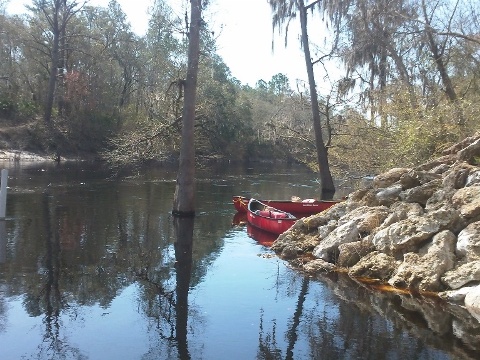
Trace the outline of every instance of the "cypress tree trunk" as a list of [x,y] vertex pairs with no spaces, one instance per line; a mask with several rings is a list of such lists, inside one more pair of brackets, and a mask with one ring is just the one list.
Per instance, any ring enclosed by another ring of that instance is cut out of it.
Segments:
[[179,167],[177,177],[173,208],[172,213],[177,216],[195,216],[195,162],[194,129],[196,92],[199,57],[200,29],[202,20],[201,17],[201,0],[191,0],[191,15],[189,37],[187,78],[184,83],[184,104],[182,116],[182,140],[180,152]]
[[321,182],[321,193],[323,199],[331,199],[335,192],[335,188],[329,166],[327,149],[324,143],[321,126],[321,120],[315,80],[313,70],[313,66],[309,47],[307,27],[307,10],[304,3],[304,0],[299,0],[300,20],[301,24],[302,42],[304,53],[308,77],[309,82],[312,111],[312,117],[315,135],[315,139],[319,169],[319,174]]
[[53,41],[51,52],[51,66],[47,91],[45,109],[44,116],[44,120],[46,124],[50,124],[54,100],[54,97],[57,77],[59,56],[60,33],[59,20],[59,6],[56,5],[54,10],[52,23]]

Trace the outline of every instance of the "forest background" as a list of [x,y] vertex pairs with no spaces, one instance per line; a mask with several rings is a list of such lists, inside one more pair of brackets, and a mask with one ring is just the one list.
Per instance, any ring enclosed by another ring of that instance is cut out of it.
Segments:
[[[181,18],[162,0],[155,0],[146,34],[141,36],[133,32],[125,14],[115,0],[110,1],[108,7],[95,7],[71,0],[34,0],[28,14],[10,15],[5,12],[6,0],[0,0],[0,148],[31,151],[56,157],[98,158],[108,161],[112,166],[145,165],[155,162],[176,162],[180,150],[183,85],[187,66],[188,18]],[[410,166],[437,156],[444,149],[479,129],[480,23],[478,1],[372,0],[342,1],[328,0],[309,13],[308,24],[322,23],[324,42],[310,45],[318,58],[312,60],[315,66],[324,66],[329,61],[337,61],[345,67],[345,73],[335,80],[327,75],[316,82],[328,83],[329,93],[319,94],[322,129],[332,171],[336,175],[376,173],[391,167]],[[288,76],[278,73],[268,80],[259,79],[253,87],[237,80],[217,52],[217,37],[206,20],[202,29],[195,126],[195,148],[198,161],[221,161],[284,160],[304,163],[313,169],[317,168],[309,86],[298,82],[293,90]],[[269,0],[273,10],[275,5],[299,5],[293,0]],[[289,19],[288,26],[299,26],[294,19]],[[55,85],[51,87],[53,68]],[[49,100],[52,106],[48,115]]]

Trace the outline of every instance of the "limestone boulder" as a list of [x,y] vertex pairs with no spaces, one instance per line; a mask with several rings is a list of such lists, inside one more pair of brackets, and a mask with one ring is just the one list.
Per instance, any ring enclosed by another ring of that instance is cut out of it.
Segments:
[[375,188],[386,188],[390,186],[399,181],[402,175],[409,172],[411,170],[407,168],[393,168],[386,172],[378,175],[374,177],[373,182],[374,189]]
[[354,191],[348,195],[348,197],[347,201],[354,203],[358,203],[372,190],[368,187],[367,187]]
[[388,208],[384,206],[374,206],[376,207],[361,206],[340,218],[337,225],[341,226],[347,223],[351,222],[355,223],[359,232],[363,234],[368,234],[374,229],[378,227],[383,222],[390,212]]
[[401,185],[403,190],[404,190],[415,187],[421,185],[420,178],[419,180],[418,172],[417,172],[413,169],[405,173],[400,176],[399,182]]
[[398,219],[401,220],[408,218],[412,216],[421,216],[425,213],[424,212],[423,208],[417,203],[415,203],[397,202],[390,207],[391,212],[392,212],[398,215]]
[[377,250],[390,254],[405,253],[415,251],[438,232],[440,229],[438,222],[431,218],[424,216],[412,216],[408,218],[394,223],[389,226],[378,231],[373,237],[372,242]]
[[452,198],[452,203],[455,208],[459,209],[461,216],[467,219],[471,219],[475,218],[480,215],[480,186],[478,185],[462,188],[456,191]]
[[470,314],[474,317],[480,322],[480,285],[478,285],[474,287],[466,294],[464,301],[466,309],[468,310]]
[[352,277],[364,277],[372,279],[384,280],[382,281],[388,280],[395,271],[397,269],[398,265],[394,257],[388,255],[384,253],[378,251],[374,251],[360,259],[360,261],[349,269],[348,274]]
[[338,249],[339,253],[336,265],[340,267],[344,267],[346,268],[351,267],[357,263],[363,257],[375,250],[375,248],[373,244],[369,238],[368,238],[357,241],[343,244],[339,245]]
[[376,194],[375,195],[375,202],[374,204],[389,206],[400,199],[399,196],[403,189],[401,184],[395,184],[385,188],[379,188]]
[[417,203],[425,206],[428,200],[442,185],[442,179],[436,179],[416,187],[411,188],[406,190],[399,194],[400,199],[405,202],[412,203]]
[[450,168],[449,164],[441,163],[439,164],[430,170],[431,173],[437,174],[441,175],[447,172]]
[[478,285],[473,285],[475,286],[464,286],[454,290],[448,290],[437,293],[440,298],[449,302],[462,303],[464,303],[465,296],[466,296],[468,292],[469,292],[477,286]]
[[469,262],[461,265],[449,271],[447,271],[441,279],[443,283],[451,289],[458,289],[465,285],[473,283],[480,282],[480,259],[475,261]]
[[278,237],[276,241],[272,245],[271,249],[280,254],[280,256],[285,259],[292,259],[297,257],[300,255],[311,252],[318,244],[320,240],[316,234],[302,234],[291,232],[285,232]]
[[408,172],[402,175],[399,181],[402,186],[404,191],[405,190],[426,184],[434,180],[442,179],[442,175],[434,172],[420,171],[413,169]]
[[360,240],[359,239],[360,234],[356,224],[353,220],[352,222],[348,222],[336,228],[324,239],[322,239],[313,251],[313,255],[317,258],[330,262],[334,263],[338,255],[338,247],[340,244],[347,243]]
[[335,265],[326,261],[319,259],[315,259],[311,261],[310,261],[303,266],[304,271],[312,275],[323,272],[330,272],[335,270]]
[[[435,159],[420,165],[416,167],[415,168],[416,171],[424,171],[433,172],[434,169],[445,168],[445,164],[446,166],[450,166],[453,164],[458,160],[457,155],[452,153],[453,154],[447,154]],[[439,173],[438,171],[435,173]]]
[[458,234],[458,238],[456,248],[456,253],[458,257],[463,258],[468,262],[476,260],[480,260],[480,221],[478,221],[470,224],[466,227]]
[[480,138],[480,133],[478,132],[472,136],[467,137],[461,141],[457,143],[442,151],[443,156],[444,155],[448,155],[452,154],[455,155],[460,151],[467,147],[476,141]]
[[354,196],[348,198],[350,202],[358,204],[358,206],[376,206],[380,205],[379,201],[376,196],[379,190],[377,189],[373,189],[369,188],[371,189],[367,189],[364,191],[359,191],[354,194]]
[[408,253],[404,255],[404,259],[391,279],[387,280],[389,284],[395,287],[406,288],[417,291],[432,291],[437,292],[443,290],[444,286],[441,280],[441,276],[447,271],[452,269],[455,265],[456,258],[454,252],[456,237],[451,231],[445,230],[435,235],[430,243],[421,248],[417,253]]
[[465,185],[465,187],[480,185],[480,169],[479,171],[478,168],[474,171],[470,172],[469,176],[467,178]]
[[425,216],[438,224],[439,230],[450,230],[457,233],[466,226],[466,222],[462,217],[459,211],[451,207],[448,206],[427,212]]
[[278,237],[281,238],[285,234],[294,232],[301,233],[316,233],[319,226],[323,226],[332,220],[328,213],[322,213],[316,214],[311,216],[299,219],[292,227]]
[[348,200],[344,201],[343,201],[331,207],[325,211],[321,213],[328,217],[329,220],[337,220],[349,212],[360,206],[361,205],[356,202]]
[[322,239],[326,238],[338,225],[338,222],[334,220],[331,220],[330,222],[325,225],[321,226],[319,226],[317,230],[318,232],[319,241]]
[[465,187],[469,176],[471,172],[476,170],[477,168],[465,162],[461,162],[454,165],[447,173],[444,177],[442,183],[443,188],[455,189],[459,189]]
[[424,214],[424,210],[419,204],[415,203],[407,203],[399,201],[390,206],[390,213],[379,227],[375,229],[374,233],[375,233],[401,220],[404,220],[412,216],[420,216]]
[[452,206],[452,198],[455,192],[454,188],[442,188],[433,193],[432,195],[427,201],[425,205],[425,211],[432,211],[447,206]]
[[477,138],[469,145],[458,152],[458,159],[465,161],[469,163],[473,163],[475,158],[476,157],[480,156],[480,138]]

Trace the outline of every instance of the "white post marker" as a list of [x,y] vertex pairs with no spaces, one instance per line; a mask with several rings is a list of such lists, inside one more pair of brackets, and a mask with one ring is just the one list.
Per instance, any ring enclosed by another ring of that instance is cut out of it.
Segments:
[[1,172],[0,194],[0,220],[5,219],[6,211],[6,206],[7,190],[8,170],[6,169],[2,169]]

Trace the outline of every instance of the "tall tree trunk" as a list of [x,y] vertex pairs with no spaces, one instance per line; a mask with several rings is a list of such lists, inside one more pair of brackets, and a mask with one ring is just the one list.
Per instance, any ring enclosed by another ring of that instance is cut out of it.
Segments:
[[408,92],[410,102],[412,109],[418,108],[417,100],[412,83],[411,84],[410,76],[404,62],[402,58],[395,49],[394,47],[387,43],[386,46],[389,52],[390,57],[392,58],[396,65],[400,78],[402,82],[406,87]]
[[369,65],[370,75],[368,85],[369,86],[368,93],[368,99],[370,107],[370,122],[371,126],[375,126],[375,117],[378,111],[377,104],[374,97],[375,85],[375,80],[376,66],[375,62],[374,55],[370,50],[368,54],[369,61]]
[[59,57],[60,28],[59,25],[59,10],[60,9],[56,8],[53,14],[53,21],[52,25],[53,39],[51,58],[51,66],[48,85],[46,99],[44,118],[45,123],[50,124],[52,114],[54,99],[57,78]]
[[302,40],[303,47],[309,83],[312,111],[312,116],[317,154],[317,158],[319,167],[319,173],[321,184],[321,194],[324,199],[332,198],[335,192],[335,188],[329,166],[327,149],[324,144],[321,126],[321,120],[317,93],[310,51],[309,47],[307,27],[307,8],[305,7],[304,0],[299,0],[299,6],[301,26]]
[[66,52],[67,54],[66,45],[66,28],[62,26],[59,32],[60,33],[59,46],[59,56],[57,70],[61,68],[61,73],[57,74],[57,95],[58,111],[61,116],[66,116],[66,102],[65,104],[66,91],[65,76],[68,72],[67,65]]
[[191,0],[191,15],[189,37],[187,78],[184,83],[184,104],[182,116],[182,138],[179,163],[179,168],[177,176],[173,208],[172,214],[179,216],[195,216],[195,160],[194,129],[195,111],[197,80],[199,56],[201,17],[201,0]]
[[425,0],[422,0],[422,7],[424,18],[426,25],[425,29],[427,36],[429,47],[436,65],[438,71],[440,75],[445,89],[444,90],[450,101],[457,101],[457,95],[455,91],[447,70],[445,62],[443,60],[443,50],[440,50],[437,43],[434,38],[432,29],[430,23],[430,19],[428,18]]
[[386,101],[385,99],[386,95],[387,75],[387,59],[386,50],[384,46],[382,46],[381,49],[379,67],[379,78],[380,92],[378,98],[378,104],[379,108],[378,110],[381,117],[381,128],[386,130],[387,126],[387,116],[384,111],[384,106]]

